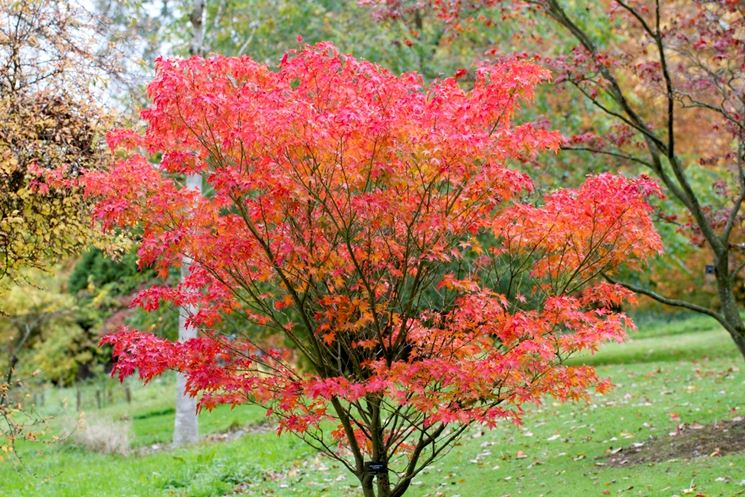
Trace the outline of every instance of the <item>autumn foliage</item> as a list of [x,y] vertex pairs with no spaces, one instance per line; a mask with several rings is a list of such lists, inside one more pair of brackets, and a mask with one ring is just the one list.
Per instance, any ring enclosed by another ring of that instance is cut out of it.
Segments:
[[[187,279],[176,288],[154,287],[141,292],[136,302],[150,310],[166,302],[199,308],[190,321],[201,329],[200,337],[178,344],[127,328],[105,338],[117,360],[114,372],[122,378],[137,372],[146,381],[172,368],[188,375],[188,388],[205,407],[250,402],[265,406],[279,425],[340,462],[358,477],[365,495],[403,495],[415,475],[450,446],[473,422],[491,426],[504,417],[519,422],[524,404],[552,395],[559,399],[582,399],[590,389],[608,386],[588,367],[568,367],[562,360],[581,350],[594,350],[603,340],[621,340],[631,321],[614,310],[629,292],[597,279],[625,263],[636,264],[662,249],[644,197],[658,192],[650,180],[603,175],[589,178],[581,189],[556,191],[533,204],[531,179],[517,168],[520,161],[559,147],[559,134],[529,123],[512,122],[516,110],[549,75],[538,66],[516,61],[479,67],[473,88],[465,90],[452,77],[426,85],[417,74],[395,75],[378,66],[340,54],[328,43],[288,53],[275,72],[245,57],[158,61],[156,78],[147,89],[153,105],[141,113],[147,124],[144,134],[122,129],[109,134],[109,144],[121,157],[107,172],[87,175],[88,193],[98,199],[96,214],[108,228],[142,226],[140,264],[166,272],[187,257],[194,261]],[[245,329],[229,335],[216,331],[225,315],[241,316]],[[202,173],[206,186],[202,197],[184,187],[184,174]],[[374,478],[365,471],[364,461],[386,462],[391,474]],[[284,337],[288,347],[269,346],[259,329]]]
[[[610,167],[645,171],[659,181],[671,201],[662,206],[657,216],[669,247],[683,247],[651,272],[635,278],[611,279],[659,303],[708,315],[723,325],[745,358],[745,323],[742,316],[745,283],[745,107],[745,11],[742,0],[607,0],[580,3],[558,0],[359,0],[378,20],[400,22],[408,26],[412,38],[419,39],[424,18],[450,35],[436,40],[452,39],[497,23],[510,23],[504,32],[516,31],[507,49],[530,53],[553,71],[556,88],[570,90],[563,105],[553,105],[554,115],[576,113],[577,97],[587,103],[579,129],[570,123],[563,149],[585,160],[591,156]],[[475,57],[500,56],[496,47],[472,47]],[[710,289],[699,288],[706,278],[712,278]]]
[[106,155],[99,142],[109,121],[107,113],[94,103],[91,90],[101,79],[102,71],[112,75],[114,66],[109,48],[96,46],[95,32],[100,23],[71,2],[44,0],[0,0],[0,296],[2,300],[0,315],[6,323],[0,328],[0,341],[3,345],[0,361],[0,459],[13,452],[17,440],[37,438],[38,434],[28,429],[38,422],[28,409],[24,396],[16,394],[23,383],[15,370],[22,354],[36,339],[41,330],[60,315],[33,297],[40,286],[34,283],[32,289],[15,287],[10,283],[31,283],[35,278],[29,269],[45,269],[77,254],[92,242],[103,243],[91,223],[91,213],[79,179],[84,171],[103,166]]

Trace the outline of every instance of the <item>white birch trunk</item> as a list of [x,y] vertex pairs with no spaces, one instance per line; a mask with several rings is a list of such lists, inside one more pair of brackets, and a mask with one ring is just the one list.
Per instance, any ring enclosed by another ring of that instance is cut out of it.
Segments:
[[[186,377],[177,373],[177,393],[173,439],[174,445],[178,446],[198,442],[198,419],[196,411],[196,398],[192,397],[185,392]],[[197,328],[187,325],[186,321],[189,316],[195,313],[197,309],[189,304],[179,308],[179,341],[182,342],[197,336]],[[187,175],[186,182],[186,188],[202,193],[202,176],[198,174]],[[181,282],[188,276],[192,260],[188,257],[184,257],[182,262],[181,275]]]

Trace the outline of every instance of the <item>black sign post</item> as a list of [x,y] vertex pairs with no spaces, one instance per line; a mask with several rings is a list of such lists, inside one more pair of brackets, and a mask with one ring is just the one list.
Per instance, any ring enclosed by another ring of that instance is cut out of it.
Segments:
[[386,463],[382,462],[370,461],[366,461],[364,464],[366,474],[372,477],[379,475],[385,475],[388,473],[388,469]]
[[704,279],[705,287],[708,291],[712,290],[712,285],[716,278],[716,271],[715,266],[711,264],[706,264],[704,270]]

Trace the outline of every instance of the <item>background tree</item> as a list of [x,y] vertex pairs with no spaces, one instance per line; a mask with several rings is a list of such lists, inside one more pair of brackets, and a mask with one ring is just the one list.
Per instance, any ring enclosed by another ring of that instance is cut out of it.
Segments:
[[102,165],[104,150],[99,146],[100,130],[111,124],[102,109],[90,104],[99,99],[107,81],[120,75],[119,53],[108,46],[100,46],[100,28],[97,18],[74,3],[39,0],[3,1],[0,5],[0,113],[2,121],[0,128],[0,181],[4,194],[0,202],[0,277],[7,276],[16,268],[42,267],[49,261],[56,262],[74,253],[92,241],[89,214],[76,183],[80,173]]
[[[204,3],[204,46],[210,51],[226,55],[248,55],[266,65],[275,64],[286,51],[294,47],[295,36],[301,35],[309,43],[331,41],[343,51],[380,64],[397,73],[416,70],[428,80],[451,74],[459,68],[472,66],[486,48],[491,47],[494,39],[504,35],[504,27],[479,25],[479,30],[462,30],[457,38],[436,16],[424,14],[422,28],[417,32],[413,25],[401,20],[380,24],[371,20],[369,8],[354,0],[212,0]],[[191,16],[192,2],[168,2],[142,0],[137,2],[98,2],[98,13],[113,20],[111,40],[115,43],[127,38],[141,41],[127,45],[137,52],[148,66],[159,55],[188,54],[192,41]]]
[[[622,338],[629,319],[610,310],[630,293],[598,279],[624,262],[634,264],[661,249],[644,196],[657,192],[652,182],[605,175],[590,178],[578,191],[562,190],[545,197],[540,208],[524,202],[533,185],[527,176],[506,166],[508,160],[524,160],[559,145],[559,136],[538,126],[511,121],[520,102],[532,98],[534,86],[548,77],[538,66],[516,61],[482,67],[470,92],[460,88],[453,77],[427,86],[417,74],[396,76],[378,66],[339,54],[331,44],[318,44],[286,55],[276,73],[246,58],[163,60],[148,91],[154,105],[142,113],[148,124],[143,136],[124,129],[110,134],[109,143],[131,151],[107,172],[86,175],[89,193],[98,198],[97,213],[107,227],[142,226],[141,262],[165,270],[191,260],[189,273],[177,288],[155,287],[143,291],[136,300],[150,310],[167,301],[198,309],[189,322],[203,331],[200,337],[177,343],[127,329],[104,340],[112,345],[120,378],[138,371],[146,381],[170,368],[186,375],[189,392],[200,397],[201,406],[255,402],[279,418],[280,426],[344,465],[358,478],[364,495],[401,496],[421,470],[448,449],[472,423],[493,426],[500,418],[519,419],[524,405],[549,394],[561,399],[581,399],[591,387],[605,388],[591,367],[567,367],[562,361],[577,351],[595,348],[602,340]],[[248,330],[257,325],[285,335],[305,361],[301,362],[250,333],[225,337],[216,328],[225,315],[240,313]],[[202,197],[178,178],[202,173],[211,193]],[[158,168],[146,159],[151,152],[163,153]]]
[[76,102],[65,95],[56,95],[45,93],[18,95],[4,94],[0,102],[1,125],[0,130],[0,186],[4,191],[0,203],[0,276],[10,276],[16,269],[26,267],[43,267],[49,262],[70,256],[92,241],[89,212],[81,193],[74,183],[79,174],[84,170],[100,166],[103,155],[96,142],[97,131],[102,123],[99,114],[85,104]]
[[60,277],[52,278],[38,270],[26,271],[22,275],[23,283],[14,283],[7,278],[0,287],[3,298],[0,307],[0,370],[4,376],[0,379],[0,453],[11,452],[20,438],[34,439],[37,435],[36,430],[32,431],[29,426],[39,424],[32,411],[25,407],[25,399],[33,383],[52,381],[58,384],[68,384],[75,380],[79,367],[91,364],[100,353],[96,346],[96,339],[88,334],[79,324],[79,315],[73,297],[61,289]]
[[[663,303],[711,315],[726,328],[745,357],[745,327],[735,295],[735,284],[745,264],[740,239],[745,232],[741,208],[745,195],[745,15],[738,2],[658,3],[618,3],[614,10],[621,28],[638,35],[636,44],[626,44],[623,59],[632,64],[633,70],[625,84],[603,60],[611,54],[595,46],[588,34],[579,29],[557,2],[549,2],[546,12],[574,35],[592,60],[581,76],[573,71],[564,73],[567,81],[586,94],[597,108],[619,119],[619,135],[604,140],[590,139],[590,143],[570,143],[566,148],[614,156],[643,165],[659,177],[669,193],[686,211],[679,222],[694,244],[705,247],[712,255],[719,303],[716,308],[703,307],[684,300],[671,298],[639,285],[624,282],[627,287]],[[691,170],[699,166],[716,172],[717,180],[696,191]],[[713,189],[717,198],[707,199],[709,187]],[[646,157],[637,151],[642,144],[646,150]],[[632,89],[639,84],[642,88],[634,94]]]
[[[198,438],[197,400],[187,389],[187,378],[184,374],[178,373],[176,382],[177,394],[173,441],[176,446],[196,442]],[[189,50],[190,56],[202,56],[206,53],[205,36],[207,28],[205,24],[207,11],[205,0],[193,0],[190,18],[192,33],[192,39]],[[197,336],[198,330],[189,320],[190,315],[196,313],[197,309],[189,305],[182,305],[179,309],[179,318],[178,337],[180,342],[184,342]],[[203,179],[200,173],[186,174],[186,187],[201,195]],[[188,279],[192,260],[186,255],[181,262],[181,283]]]
[[76,379],[78,368],[93,362],[93,357],[97,354],[95,337],[87,336],[79,324],[79,310],[75,304],[73,296],[63,290],[60,278],[50,278],[37,270],[24,274],[25,284],[9,284],[3,287],[3,302],[0,308],[0,335],[5,351],[0,362],[5,373],[5,383],[10,383],[17,368],[23,377],[28,377],[33,373],[46,380],[67,386]]
[[[0,279],[18,280],[26,268],[44,268],[76,253],[95,239],[88,206],[77,181],[82,173],[101,166],[105,151],[98,143],[99,130],[109,124],[102,111],[91,104],[98,86],[103,85],[102,70],[111,77],[116,77],[117,59],[113,50],[98,45],[98,24],[87,12],[71,3],[41,0],[1,1],[0,6],[0,190]],[[13,421],[19,410],[17,405],[8,405],[11,382],[0,383],[0,408],[6,425],[2,434],[9,434],[11,444],[22,428]],[[10,360],[5,362],[2,378],[13,378],[18,351],[42,325],[26,323],[15,327],[21,331],[20,337],[11,339]],[[2,316],[16,323],[17,318]]]
[[[561,39],[573,39],[571,49],[546,61],[555,72],[557,85],[569,86],[587,99],[593,110],[605,118],[571,135],[562,149],[599,156],[614,165],[634,169],[643,168],[658,177],[672,201],[661,205],[660,221],[674,225],[668,232],[673,237],[682,232],[690,243],[702,248],[714,271],[717,300],[709,306],[688,299],[685,294],[669,296],[655,290],[653,286],[667,287],[669,262],[648,278],[640,276],[622,281],[625,286],[666,305],[691,310],[712,316],[727,330],[745,357],[745,327],[736,295],[742,283],[745,260],[741,237],[745,233],[741,208],[745,195],[744,150],[745,82],[745,15],[740,2],[731,0],[683,2],[671,1],[610,1],[589,5],[549,0],[521,1],[486,0],[463,5],[459,2],[435,0],[426,3],[367,1],[387,16],[401,16],[412,10],[424,9],[454,28],[490,10],[510,19],[509,11],[519,12],[523,22],[532,16],[531,28]],[[699,265],[692,269],[702,276],[705,268]],[[594,125],[614,120],[610,128]]]

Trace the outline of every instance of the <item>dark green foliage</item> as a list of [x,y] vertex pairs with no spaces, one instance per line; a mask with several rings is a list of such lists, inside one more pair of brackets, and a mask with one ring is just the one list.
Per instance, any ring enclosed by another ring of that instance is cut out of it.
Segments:
[[137,256],[135,251],[130,251],[124,254],[120,259],[116,260],[109,257],[97,248],[92,248],[85,253],[75,267],[69,279],[68,288],[71,293],[76,294],[92,285],[96,288],[101,288],[110,284],[110,294],[115,295],[126,295],[136,288],[141,282],[152,276],[152,271],[146,270],[140,273],[137,269]]

